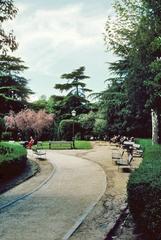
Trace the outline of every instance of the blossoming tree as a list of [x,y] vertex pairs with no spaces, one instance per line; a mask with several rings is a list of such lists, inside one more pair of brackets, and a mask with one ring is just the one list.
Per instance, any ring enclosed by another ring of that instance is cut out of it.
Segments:
[[4,121],[5,119],[5,124],[7,129],[20,131],[22,134],[24,139],[29,137],[29,135],[33,135],[38,139],[44,131],[50,128],[54,121],[54,115],[52,114],[47,114],[44,110],[40,110],[37,112],[34,111],[30,109],[25,109],[16,114],[12,111],[10,112],[8,116],[5,116]]

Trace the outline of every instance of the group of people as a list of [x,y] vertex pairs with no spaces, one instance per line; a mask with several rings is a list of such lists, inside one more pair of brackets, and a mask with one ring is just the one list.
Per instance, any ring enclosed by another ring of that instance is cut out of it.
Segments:
[[118,135],[114,135],[111,139],[110,137],[110,141],[109,139],[110,143],[118,143],[122,145],[124,142],[125,141],[134,142],[135,138],[134,140],[134,137],[130,137]]

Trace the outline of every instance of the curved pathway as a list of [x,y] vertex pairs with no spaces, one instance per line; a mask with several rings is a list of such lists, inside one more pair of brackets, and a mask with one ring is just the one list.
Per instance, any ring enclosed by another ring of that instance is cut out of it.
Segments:
[[[72,156],[66,156],[64,151],[62,155],[60,151],[47,151],[47,157],[50,162],[56,166],[55,173],[42,187],[38,189],[26,198],[19,201],[5,209],[0,213],[0,239],[3,240],[46,240],[54,240],[67,239],[75,228],[80,224],[82,219],[85,217],[105,191],[106,183],[106,177],[104,172],[100,166],[87,160]],[[15,198],[25,192],[25,188],[21,183],[21,188],[16,191],[14,189],[1,196],[2,200]],[[25,183],[27,188],[28,181]]]

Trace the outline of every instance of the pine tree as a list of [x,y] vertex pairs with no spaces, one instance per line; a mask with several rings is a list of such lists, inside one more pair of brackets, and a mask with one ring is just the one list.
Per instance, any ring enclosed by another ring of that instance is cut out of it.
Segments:
[[12,20],[16,16],[18,9],[14,5],[12,0],[4,0],[0,2],[0,113],[4,114],[12,110],[18,112],[26,105],[29,94],[32,94],[32,92],[27,86],[28,80],[24,78],[21,74],[27,67],[25,66],[23,61],[19,58],[8,55],[13,51],[17,49],[18,45],[15,37],[12,30],[10,33],[6,33],[5,29],[3,27],[3,23],[8,20]]
[[54,88],[60,90],[61,92],[66,91],[68,91],[68,95],[74,95],[81,96],[85,97],[85,93],[87,92],[91,92],[91,90],[86,88],[86,84],[83,82],[81,82],[85,79],[91,78],[88,76],[84,75],[85,67],[83,66],[79,68],[70,73],[66,73],[61,76],[62,79],[66,79],[68,82],[64,84],[56,84]]

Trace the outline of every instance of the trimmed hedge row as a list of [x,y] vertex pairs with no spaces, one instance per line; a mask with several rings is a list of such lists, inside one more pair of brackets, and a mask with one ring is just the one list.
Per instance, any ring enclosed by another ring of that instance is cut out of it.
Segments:
[[19,144],[15,143],[4,142],[0,142],[0,179],[9,178],[15,175],[16,175],[22,171],[26,164],[27,156],[27,152],[25,148]]
[[150,239],[161,240],[161,233],[160,229],[161,221],[161,145],[152,145],[150,140],[145,140],[141,139],[140,144],[145,147],[144,158],[139,168],[134,171],[131,175],[129,179],[127,188],[128,196],[128,202],[130,211],[136,223],[147,236],[150,236]]

